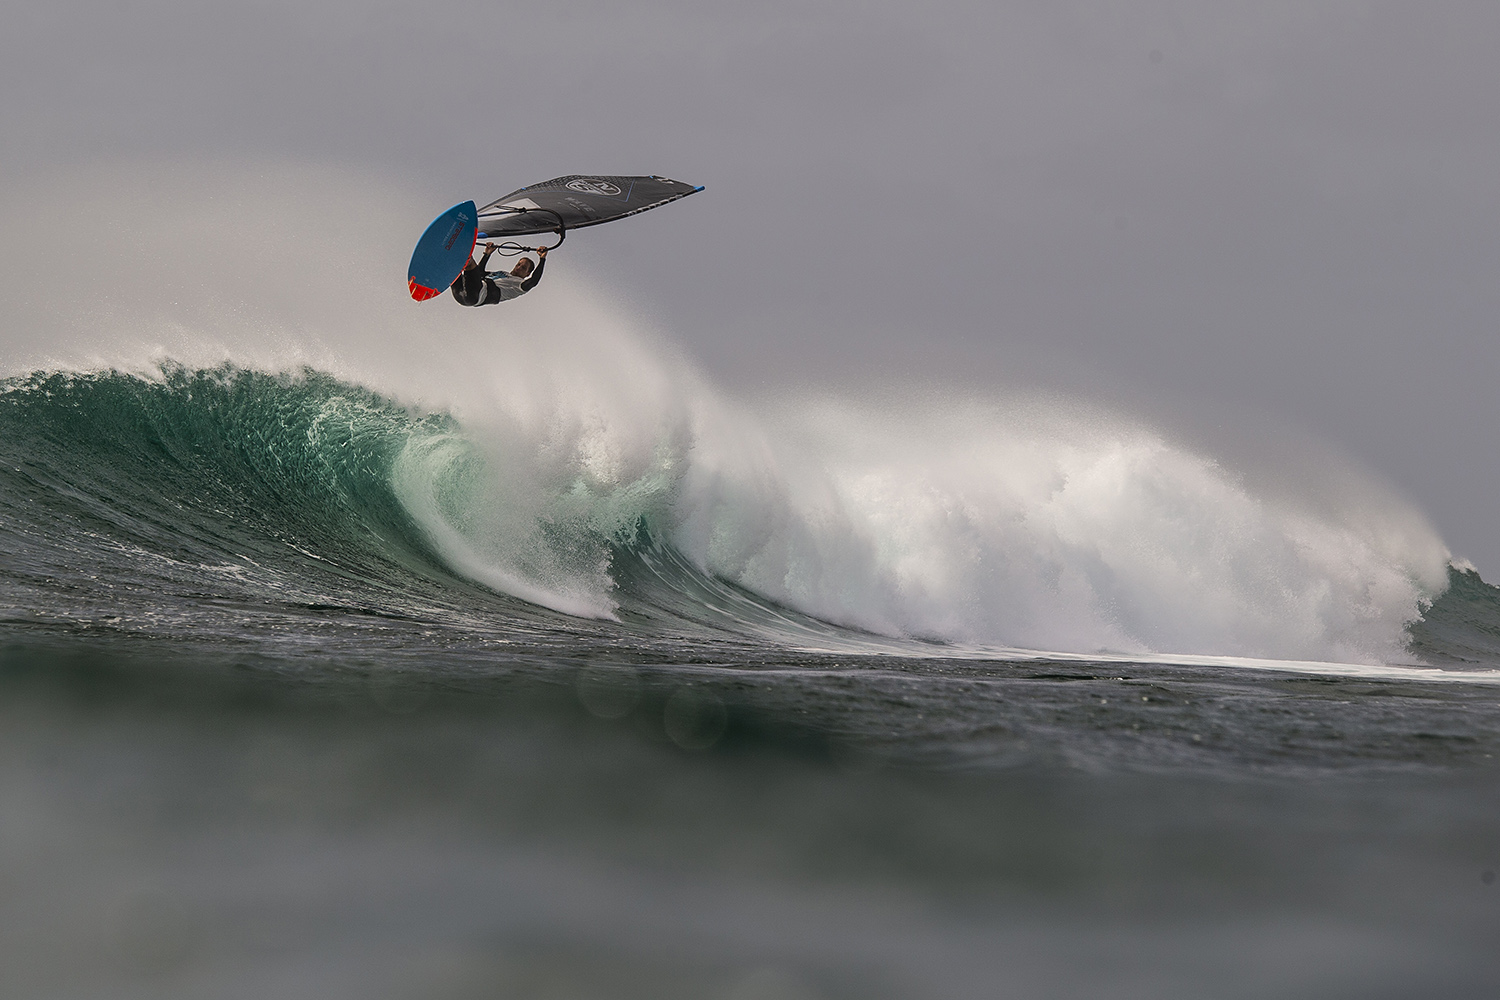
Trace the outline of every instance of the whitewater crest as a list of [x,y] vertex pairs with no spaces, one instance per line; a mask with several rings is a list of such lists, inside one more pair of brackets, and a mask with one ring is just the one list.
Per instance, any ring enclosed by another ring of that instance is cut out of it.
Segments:
[[1402,657],[1406,626],[1447,583],[1447,551],[1420,518],[1379,511],[1332,520],[1281,499],[1258,498],[1236,475],[1154,433],[1107,418],[1065,418],[974,402],[935,404],[892,415],[842,399],[780,405],[775,416],[701,395],[668,413],[639,410],[640,427],[594,411],[559,413],[527,434],[466,427],[461,437],[413,444],[396,465],[397,494],[461,574],[569,613],[612,614],[620,601],[609,573],[610,552],[648,540],[671,547],[704,573],[817,618],[882,634],[974,644],[1074,652],[1177,653],[1367,661]]

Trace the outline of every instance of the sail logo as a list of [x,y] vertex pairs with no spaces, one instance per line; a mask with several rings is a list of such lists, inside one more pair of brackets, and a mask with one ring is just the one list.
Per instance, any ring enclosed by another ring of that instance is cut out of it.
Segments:
[[565,185],[568,189],[582,193],[609,196],[616,196],[621,193],[621,189],[612,183],[601,179],[593,178],[578,178],[570,181]]

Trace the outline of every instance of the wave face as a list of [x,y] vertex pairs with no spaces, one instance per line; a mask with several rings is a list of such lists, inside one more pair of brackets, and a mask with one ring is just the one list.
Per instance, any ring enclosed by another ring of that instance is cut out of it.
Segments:
[[[921,642],[1078,653],[1175,654],[1356,661],[1489,659],[1483,629],[1500,630],[1494,603],[1464,619],[1422,632],[1421,614],[1450,585],[1447,550],[1418,516],[1324,512],[1257,494],[1214,462],[1107,417],[972,403],[914,404],[897,411],[826,399],[758,416],[695,390],[652,406],[563,405],[471,419],[424,411],[317,370],[276,373],[228,365],[196,369],[169,364],[152,373],[36,371],[0,387],[0,531],[7,556],[3,616],[13,623],[123,621],[137,628],[201,628],[217,613],[228,630],[252,627],[254,601],[354,605],[393,615],[436,614],[461,622],[549,627],[557,612],[575,619],[616,619],[632,627],[742,635],[774,643],[876,645]],[[1454,571],[1471,605],[1494,589]]]

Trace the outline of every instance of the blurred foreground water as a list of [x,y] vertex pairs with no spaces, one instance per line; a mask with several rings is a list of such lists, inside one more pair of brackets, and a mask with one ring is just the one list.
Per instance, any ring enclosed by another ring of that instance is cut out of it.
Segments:
[[0,994],[21,997],[448,997],[625,998],[1493,996],[1500,987],[1500,798],[1496,787],[1497,691],[1468,686],[1179,667],[759,656],[701,647],[695,661],[592,649],[476,662],[429,657],[301,662],[127,643],[35,642],[5,648],[0,664]]

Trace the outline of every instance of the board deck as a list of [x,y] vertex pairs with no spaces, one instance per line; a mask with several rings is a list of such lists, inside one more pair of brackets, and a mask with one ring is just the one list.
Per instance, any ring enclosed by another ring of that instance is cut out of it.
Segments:
[[448,289],[471,258],[477,238],[478,212],[474,201],[467,201],[454,206],[437,217],[429,226],[417,243],[409,267],[409,290],[413,299],[422,301],[435,297]]

